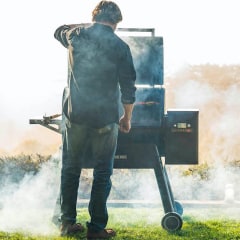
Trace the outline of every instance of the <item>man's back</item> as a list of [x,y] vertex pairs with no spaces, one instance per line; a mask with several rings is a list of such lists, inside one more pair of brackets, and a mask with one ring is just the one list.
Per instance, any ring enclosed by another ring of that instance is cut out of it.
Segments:
[[69,73],[70,103],[71,109],[68,109],[67,114],[72,122],[83,124],[87,124],[93,127],[101,127],[107,124],[119,121],[119,82],[123,95],[128,93],[123,89],[126,87],[134,92],[134,86],[135,72],[130,51],[128,45],[121,40],[113,31],[111,27],[101,24],[95,23],[91,26],[86,28],[77,28],[70,33],[69,40],[71,44],[69,48]]

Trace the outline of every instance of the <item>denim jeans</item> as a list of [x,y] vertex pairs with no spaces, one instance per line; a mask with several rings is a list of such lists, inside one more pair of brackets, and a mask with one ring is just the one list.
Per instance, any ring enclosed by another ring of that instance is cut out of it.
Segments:
[[61,214],[61,222],[75,223],[77,214],[76,209],[78,191],[81,169],[87,165],[93,167],[93,180],[90,199],[88,208],[91,219],[87,224],[88,228],[93,232],[102,230],[106,227],[108,219],[108,213],[106,204],[111,188],[111,176],[113,172],[114,157],[116,149],[118,133],[118,125],[114,123],[105,126],[105,127],[98,129],[91,128],[85,125],[80,125],[71,123],[70,127],[67,124],[63,137],[63,145],[62,162],[60,194]]

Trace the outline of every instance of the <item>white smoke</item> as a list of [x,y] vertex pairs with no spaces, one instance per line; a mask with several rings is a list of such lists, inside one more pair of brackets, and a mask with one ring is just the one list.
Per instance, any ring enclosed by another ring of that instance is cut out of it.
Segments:
[[[167,107],[174,108],[199,108],[199,160],[198,173],[183,176],[183,172],[191,170],[195,166],[167,166],[174,194],[177,199],[184,200],[188,199],[204,201],[216,201],[224,203],[239,203],[240,198],[238,187],[240,183],[239,170],[239,158],[240,150],[239,146],[240,138],[240,130],[238,122],[240,117],[240,102],[239,98],[240,92],[240,87],[238,79],[234,75],[240,67],[215,66],[205,65],[194,68],[183,69],[178,75],[167,80]],[[206,164],[210,169],[201,169]],[[239,215],[239,206],[235,210]],[[207,174],[207,176],[201,176],[201,174]],[[232,205],[226,205],[227,208]]]
[[[212,72],[207,74],[205,69],[207,65],[199,69],[198,68],[199,73],[192,72],[187,69],[181,73],[175,78],[169,80],[167,90],[167,107],[172,108],[195,108],[199,109],[199,155],[200,163],[209,162],[207,163],[219,162],[230,162],[239,159],[240,150],[239,146],[240,136],[240,130],[238,120],[240,117],[240,97],[239,99],[240,90],[239,79],[230,76],[231,67],[223,69],[219,66],[216,70],[212,67]],[[218,72],[222,71],[223,78]],[[237,72],[236,68],[231,70]],[[201,75],[206,74],[205,78]]]
[[50,234],[56,232],[56,228],[51,221],[55,204],[59,189],[60,172],[59,163],[59,159],[58,154],[54,156],[47,162],[42,165],[40,171],[35,175],[27,173],[19,184],[7,183],[4,188],[0,189],[1,198],[0,215],[0,231],[12,232],[13,231],[21,231],[39,234]]
[[[172,188],[174,189],[177,199],[184,200],[214,201],[223,201],[229,197],[225,191],[227,186],[231,186],[231,189],[233,192],[237,190],[240,182],[240,178],[237,170],[233,168],[226,168],[220,164],[218,167],[216,166],[209,169],[205,172],[201,172],[204,176],[195,173],[183,176],[185,175],[183,173],[184,169],[179,167],[175,166],[168,167],[169,172],[169,176],[172,183]],[[240,200],[239,196],[235,196],[239,198],[234,200]],[[187,167],[185,167],[185,171],[187,171]]]

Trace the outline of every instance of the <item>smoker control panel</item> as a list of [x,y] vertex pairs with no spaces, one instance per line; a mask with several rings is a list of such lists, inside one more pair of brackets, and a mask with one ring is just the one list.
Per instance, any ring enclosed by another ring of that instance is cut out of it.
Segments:
[[167,111],[166,124],[166,135],[165,150],[166,150],[165,154],[166,164],[198,164],[198,118],[199,112],[197,109],[181,110],[176,109],[172,109]]

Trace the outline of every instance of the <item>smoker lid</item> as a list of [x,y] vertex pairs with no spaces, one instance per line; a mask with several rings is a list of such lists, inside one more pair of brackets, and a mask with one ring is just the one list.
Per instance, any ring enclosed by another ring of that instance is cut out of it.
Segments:
[[163,37],[156,37],[134,36],[121,37],[129,46],[131,50],[133,58],[134,65],[136,69],[136,76],[137,74],[136,84],[145,84],[154,86],[155,85],[163,85],[164,83],[163,68],[164,70],[163,59]]

